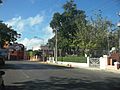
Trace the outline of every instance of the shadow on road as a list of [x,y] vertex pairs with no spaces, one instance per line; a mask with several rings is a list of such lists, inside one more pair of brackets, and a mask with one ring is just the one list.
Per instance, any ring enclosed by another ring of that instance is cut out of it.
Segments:
[[16,69],[20,70],[18,69],[26,70],[39,69],[72,69],[68,67],[55,65],[45,64],[42,63],[42,64],[38,62],[21,62],[23,63],[20,62],[19,64],[18,60],[16,64],[16,61],[12,61],[12,64],[10,61],[6,63],[5,66],[0,66],[0,69],[9,69],[18,70]]
[[103,81],[95,81],[80,79],[71,78],[55,77],[50,77],[49,80],[45,81],[47,80],[37,80],[31,81],[21,82],[17,82],[13,84],[15,85],[11,86],[6,86],[6,90],[120,90],[120,78],[110,78]]

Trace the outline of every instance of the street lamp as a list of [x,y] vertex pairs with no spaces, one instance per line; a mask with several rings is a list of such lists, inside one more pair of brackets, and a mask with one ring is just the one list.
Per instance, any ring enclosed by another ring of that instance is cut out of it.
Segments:
[[[45,61],[44,58],[44,39],[36,36],[33,38],[41,39],[43,43],[43,55],[42,53],[43,57],[43,63]],[[41,46],[42,46],[42,45],[41,44]]]

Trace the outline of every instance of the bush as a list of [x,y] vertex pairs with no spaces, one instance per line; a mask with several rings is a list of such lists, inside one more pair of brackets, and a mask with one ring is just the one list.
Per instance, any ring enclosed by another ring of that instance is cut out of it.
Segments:
[[87,58],[82,56],[66,56],[64,57],[58,57],[58,61],[68,62],[72,62],[85,63],[87,62]]

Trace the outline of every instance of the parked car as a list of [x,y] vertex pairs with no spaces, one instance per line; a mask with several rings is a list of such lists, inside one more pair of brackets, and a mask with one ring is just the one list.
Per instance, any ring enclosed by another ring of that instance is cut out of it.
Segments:
[[5,65],[5,58],[4,57],[0,55],[0,65]]
[[4,71],[0,71],[0,90],[4,90],[5,88],[4,81],[2,77],[5,73]]
[[7,49],[0,49],[0,65],[5,65],[5,60],[7,60],[7,58],[8,54]]

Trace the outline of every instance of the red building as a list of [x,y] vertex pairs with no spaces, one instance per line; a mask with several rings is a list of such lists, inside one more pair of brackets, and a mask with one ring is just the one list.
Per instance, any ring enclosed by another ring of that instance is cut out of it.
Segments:
[[25,59],[25,48],[23,44],[22,44],[15,43],[9,46],[8,59],[11,60],[21,60]]

